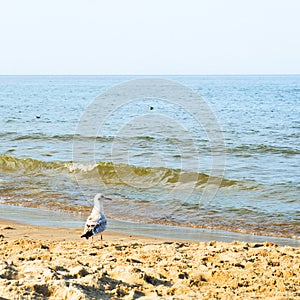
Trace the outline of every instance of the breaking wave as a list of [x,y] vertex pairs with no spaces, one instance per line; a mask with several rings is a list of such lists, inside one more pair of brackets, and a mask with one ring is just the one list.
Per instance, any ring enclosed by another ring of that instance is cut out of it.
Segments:
[[[85,164],[69,162],[49,162],[28,158],[17,158],[13,156],[4,155],[0,155],[0,171],[4,172],[32,174],[33,175],[53,176],[57,174],[63,173],[83,179],[89,179],[97,177],[101,179],[106,184],[123,185],[121,184],[127,185],[129,183],[141,182],[156,184],[160,186],[170,186],[182,183],[182,184],[194,181],[196,187],[203,187],[209,181],[211,183],[220,182],[221,187],[226,187],[237,186],[242,187],[242,183],[238,181],[224,178],[214,178],[204,173],[200,173],[185,171],[179,169],[175,169],[162,167],[145,167],[101,161],[94,164]],[[124,180],[124,176],[126,176],[126,180]],[[244,188],[247,188],[245,184]]]

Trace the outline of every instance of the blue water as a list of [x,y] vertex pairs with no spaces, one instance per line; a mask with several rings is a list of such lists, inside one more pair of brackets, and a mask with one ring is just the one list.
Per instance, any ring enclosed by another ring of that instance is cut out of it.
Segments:
[[[123,76],[0,76],[0,195],[2,204],[47,208],[61,211],[68,210],[88,214],[94,192],[101,190],[114,198],[105,211],[111,218],[148,223],[157,223],[215,229],[298,238],[300,234],[299,164],[300,144],[300,75],[286,76],[171,76],[163,78],[179,82],[200,95],[212,110],[222,129],[226,153],[226,163],[223,180],[213,199],[206,202],[200,200],[209,178],[211,165],[211,145],[206,132],[194,124],[194,120],[185,114],[184,110],[174,110],[174,106],[158,99],[141,99],[120,108],[107,120],[103,131],[85,139],[93,144],[93,162],[88,164],[73,164],[74,155],[74,139],[81,139],[76,130],[82,115],[97,96],[117,84],[141,77]],[[193,181],[195,185],[191,194],[187,195],[184,187]],[[158,116],[168,116],[171,122],[160,122]],[[197,103],[189,102],[189,106],[197,110]],[[180,134],[183,126],[188,134]],[[149,111],[148,104],[153,105],[154,109]],[[195,157],[199,157],[199,163],[195,163]]]

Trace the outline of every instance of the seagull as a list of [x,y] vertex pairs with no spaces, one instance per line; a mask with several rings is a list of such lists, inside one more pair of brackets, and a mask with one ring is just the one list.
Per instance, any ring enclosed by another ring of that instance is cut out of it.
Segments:
[[95,195],[94,200],[94,206],[90,215],[87,219],[84,229],[84,234],[80,237],[88,239],[99,233],[101,233],[101,242],[102,240],[102,233],[105,229],[107,224],[107,220],[104,214],[103,201],[106,200],[112,200],[111,198],[105,197],[102,193],[101,195],[100,193]]

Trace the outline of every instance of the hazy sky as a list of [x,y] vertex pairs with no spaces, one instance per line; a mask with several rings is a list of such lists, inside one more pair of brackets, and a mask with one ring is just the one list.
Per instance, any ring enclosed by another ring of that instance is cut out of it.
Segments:
[[300,0],[294,0],[104,0],[0,0],[0,74],[288,74],[300,73]]

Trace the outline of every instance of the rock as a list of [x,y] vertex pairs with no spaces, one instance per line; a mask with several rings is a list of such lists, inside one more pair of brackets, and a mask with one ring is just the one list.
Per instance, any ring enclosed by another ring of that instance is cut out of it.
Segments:
[[43,245],[42,243],[41,248],[42,249],[50,250],[48,249],[50,248],[46,245]]
[[71,269],[70,270],[69,274],[70,276],[80,278],[85,276],[89,274],[89,273],[86,269],[81,266],[76,266],[78,267],[75,267]]
[[126,262],[135,263],[141,263],[143,262],[137,259],[132,258],[128,258],[127,257]]
[[178,274],[178,278],[181,279],[188,279],[189,277],[189,275],[185,272]]
[[16,229],[10,226],[4,226],[0,229],[7,230],[14,230]]
[[48,287],[47,284],[35,284],[33,287],[34,291],[39,294],[43,295],[45,297],[49,297],[51,294],[51,292],[50,292]]

